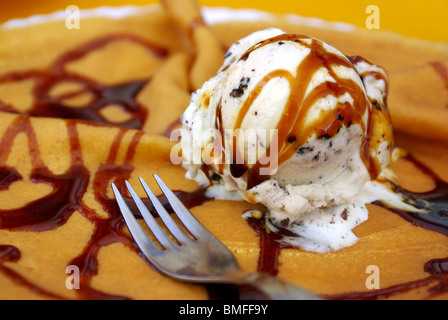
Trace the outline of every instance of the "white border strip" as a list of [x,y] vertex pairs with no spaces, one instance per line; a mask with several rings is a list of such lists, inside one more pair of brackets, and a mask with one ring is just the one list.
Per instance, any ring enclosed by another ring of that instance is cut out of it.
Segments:
[[[221,7],[203,7],[202,9],[204,18],[207,24],[211,25],[216,24],[235,21],[247,21],[268,20],[273,18],[273,14],[264,11],[253,9],[232,9]],[[152,4],[144,6],[132,6],[132,5],[116,7],[104,6],[92,9],[84,9],[80,10],[80,17],[83,19],[87,18],[102,17],[118,20],[128,17],[152,12],[156,11],[158,4]],[[291,23],[319,28],[326,28],[344,32],[352,32],[358,28],[348,23],[336,22],[329,22],[321,19],[304,17],[294,14],[288,14],[284,17]],[[61,10],[50,14],[40,15],[36,15],[26,18],[9,20],[0,26],[1,29],[6,29],[21,28],[47,22],[65,20],[67,17],[67,13]]]

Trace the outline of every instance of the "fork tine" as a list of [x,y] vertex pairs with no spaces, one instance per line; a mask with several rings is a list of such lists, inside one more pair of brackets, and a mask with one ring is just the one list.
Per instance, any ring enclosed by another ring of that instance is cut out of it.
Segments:
[[149,258],[154,255],[158,254],[161,250],[149,239],[139,224],[127,205],[124,200],[121,194],[118,189],[113,182],[112,185],[112,189],[115,195],[118,204],[124,218],[129,230],[137,244],[144,254]]
[[176,246],[162,229],[150,212],[146,206],[131,186],[128,181],[125,181],[127,187],[132,197],[144,219],[148,226],[162,246],[165,248],[174,247]]
[[173,235],[181,244],[185,244],[191,240],[177,224],[172,218],[170,214],[166,210],[157,197],[149,187],[142,177],[138,177],[145,191],[152,203],[158,214],[166,226]]
[[153,174],[160,188],[169,202],[174,211],[178,216],[187,229],[197,238],[195,239],[203,238],[212,239],[216,239],[191,213],[164,182],[157,174]]

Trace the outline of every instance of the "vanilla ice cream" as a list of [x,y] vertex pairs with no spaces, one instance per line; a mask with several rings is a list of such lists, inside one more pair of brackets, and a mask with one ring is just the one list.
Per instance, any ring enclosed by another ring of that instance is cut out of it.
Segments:
[[281,30],[272,28],[254,33],[232,45],[226,54],[224,63],[216,76],[205,83],[202,88],[193,94],[189,106],[182,117],[182,148],[183,164],[188,170],[187,175],[208,186],[208,195],[220,199],[243,199],[253,203],[262,203],[267,209],[265,219],[272,230],[287,229],[298,236],[283,239],[306,250],[321,252],[336,250],[354,244],[357,239],[351,230],[368,218],[365,202],[375,200],[366,192],[365,185],[379,176],[390,162],[393,145],[392,131],[386,104],[388,79],[385,70],[359,57],[347,57],[325,42],[306,36],[288,34]]

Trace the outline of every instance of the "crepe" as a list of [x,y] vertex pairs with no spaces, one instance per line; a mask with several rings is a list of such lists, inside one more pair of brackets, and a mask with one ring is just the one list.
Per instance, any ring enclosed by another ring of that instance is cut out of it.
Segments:
[[[305,20],[277,15],[258,21],[234,21],[208,25],[195,1],[165,0],[162,4],[118,20],[106,17],[93,17],[81,20],[81,29],[69,30],[62,19],[0,30],[0,299],[198,299],[247,297],[252,291],[244,287],[204,286],[179,282],[163,276],[145,260],[128,233],[112,194],[110,183],[115,181],[122,189],[125,178],[145,197],[137,179],[140,175],[158,192],[151,174],[156,173],[172,188],[185,196],[195,191],[200,202],[190,208],[194,215],[235,254],[243,269],[250,271],[265,271],[327,298],[342,299],[444,299],[444,269],[433,270],[448,256],[448,237],[441,232],[415,225],[393,212],[375,204],[369,205],[369,220],[353,230],[360,239],[354,246],[338,251],[320,254],[276,246],[268,234],[257,229],[257,222],[244,220],[241,215],[249,209],[260,208],[245,202],[203,199],[197,182],[185,179],[185,169],[170,161],[170,152],[177,142],[168,138],[189,102],[190,94],[216,73],[230,44],[254,31],[270,27],[278,27],[290,33],[306,34],[328,42],[348,55],[359,55],[385,68],[391,78],[389,108],[396,135],[396,145],[408,151],[416,161],[401,159],[392,165],[405,189],[422,193],[434,188],[434,177],[424,173],[423,164],[440,178],[439,185],[448,180],[448,76],[448,45],[407,38],[388,32],[355,29],[342,30],[324,22],[319,26],[310,26]],[[369,266],[376,266],[380,272],[380,290],[368,290]],[[79,289],[71,287],[73,265],[78,268],[81,281]]]

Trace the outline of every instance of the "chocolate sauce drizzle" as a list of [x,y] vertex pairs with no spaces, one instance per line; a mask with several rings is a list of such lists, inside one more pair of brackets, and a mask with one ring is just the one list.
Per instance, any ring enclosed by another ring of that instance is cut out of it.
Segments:
[[[163,59],[167,54],[166,50],[136,36],[124,34],[110,35],[95,39],[83,45],[65,53],[44,70],[32,70],[17,72],[13,72],[0,76],[0,84],[24,81],[30,79],[34,81],[33,95],[34,101],[30,109],[20,113],[35,117],[52,117],[66,119],[76,119],[92,121],[99,123],[110,123],[110,121],[102,115],[100,111],[107,106],[116,105],[122,108],[129,116],[129,120],[117,124],[129,128],[141,129],[147,117],[147,110],[135,100],[138,93],[150,80],[146,79],[138,80],[127,83],[106,86],[89,78],[67,70],[67,65],[84,57],[93,51],[100,49],[115,41],[124,40],[131,41],[140,45],[158,59]],[[54,97],[50,94],[52,89],[62,83],[74,83],[80,85],[80,89]],[[88,93],[93,99],[86,105],[74,108],[64,104],[64,100],[80,96]],[[15,113],[19,113],[12,105],[0,102],[0,110]]]
[[10,268],[6,267],[2,262],[16,262],[21,259],[21,254],[19,249],[14,246],[10,245],[0,245],[0,272],[9,278],[16,283],[23,286],[28,288],[32,291],[40,295],[53,299],[61,300],[64,298],[37,286],[32,283],[24,277]]
[[[429,177],[435,182],[435,186],[431,191],[419,193],[412,192],[397,185],[395,185],[394,191],[403,195],[409,203],[419,209],[426,209],[428,213],[420,213],[410,212],[395,208],[383,202],[379,201],[373,203],[385,208],[397,214],[414,225],[448,236],[448,183],[441,179],[437,174],[424,164],[411,155],[407,155],[405,159],[415,165],[418,170]],[[389,298],[397,294],[404,293],[419,288],[428,287],[428,294],[427,298],[433,298],[442,293],[448,292],[448,257],[429,260],[423,267],[424,271],[428,273],[428,277],[421,279],[400,284],[386,288],[364,292],[343,293],[332,296],[328,296],[327,298],[342,300],[343,299],[363,299],[368,300]]]
[[418,209],[424,209],[428,211],[428,213],[422,213],[408,212],[389,206],[388,205],[378,201],[375,204],[382,206],[398,214],[406,220],[416,225],[448,236],[448,184],[444,181],[434,172],[431,169],[411,155],[407,155],[405,159],[417,167],[419,171],[430,177],[435,184],[435,188],[430,191],[422,193],[415,193],[396,185],[393,187],[395,192],[403,195],[407,202],[408,202]]
[[[284,70],[276,70],[265,76],[255,87],[241,107],[234,129],[239,129],[250,107],[268,82],[273,78],[282,77],[290,83],[291,93],[284,114],[278,125],[278,163],[288,159],[297,147],[304,144],[307,138],[314,133],[319,137],[333,137],[343,125],[348,126],[357,123],[367,132],[361,150],[361,157],[370,173],[371,178],[375,179],[381,171],[381,166],[371,151],[376,149],[376,145],[385,140],[390,142],[389,148],[393,148],[392,128],[387,106],[366,98],[354,81],[339,78],[332,69],[331,65],[341,65],[352,69],[357,62],[367,61],[358,55],[346,58],[327,52],[320,43],[305,36],[284,34],[258,43],[248,50],[239,60],[247,60],[252,52],[259,48],[276,42],[295,41],[310,48],[311,52],[297,68],[297,78]],[[423,173],[431,177],[436,183],[436,188],[430,192],[418,194],[405,190],[399,186],[394,186],[395,192],[400,193],[410,202],[417,207],[428,209],[429,214],[418,214],[392,208],[379,201],[374,204],[385,207],[415,225],[448,235],[448,185],[426,166],[409,155],[408,160],[413,162]],[[430,274],[428,278],[398,285],[390,288],[362,293],[348,293],[325,297],[331,299],[377,299],[387,297],[436,282],[438,284],[430,289],[431,296],[448,291],[448,258],[432,260],[425,264],[424,270]],[[250,218],[247,223],[260,235],[260,253],[257,270],[274,275],[278,273],[278,257],[285,244],[280,242],[281,234],[267,231],[264,221]],[[339,104],[333,113],[328,113],[311,125],[305,126],[303,119],[316,100],[329,94],[338,97],[348,92],[354,99],[354,104]],[[239,154],[237,147],[237,136],[233,137],[233,161],[230,168],[231,173],[236,179],[247,173],[248,189],[262,182],[264,178],[257,174],[262,163],[268,163],[262,159],[254,166],[250,168],[244,162],[243,156]],[[320,66],[325,66],[337,83],[325,83],[317,87],[306,98],[304,92],[313,74]],[[388,82],[384,75],[379,72],[365,72],[361,77],[373,76],[378,80],[383,80],[387,87]],[[221,106],[218,106],[216,124],[217,130],[222,130]],[[433,63],[433,67],[446,78],[446,73],[439,63]],[[369,114],[369,120],[365,125],[361,119],[367,106]],[[387,131],[379,129],[383,124]]]
[[[394,191],[403,195],[411,204],[420,209],[426,209],[428,213],[417,213],[403,210],[392,207],[385,203],[377,201],[373,204],[383,207],[400,216],[404,219],[417,226],[448,236],[448,183],[444,181],[434,172],[431,169],[411,155],[409,155],[404,158],[414,164],[423,174],[430,177],[435,183],[435,187],[431,191],[420,193],[411,192],[397,185],[394,186]],[[448,292],[448,257],[444,257],[430,260],[424,264],[423,268],[429,275],[425,278],[398,284],[390,287],[362,292],[350,292],[332,295],[323,296],[323,298],[335,300],[373,300],[384,299],[423,287],[428,287],[428,294],[427,298],[433,298],[440,294]],[[282,249],[291,247],[281,242],[282,234],[268,231],[263,219],[248,218],[248,224],[259,234],[260,242],[260,252],[258,264],[258,270],[276,276],[279,269],[279,257]]]
[[[124,181],[129,178],[133,170],[132,159],[143,132],[136,130],[131,142],[128,147],[124,164],[116,165],[116,155],[126,129],[121,128],[112,145],[106,162],[101,165],[92,177],[82,162],[82,152],[79,142],[77,124],[81,121],[66,120],[67,128],[71,143],[72,162],[70,168],[65,173],[58,175],[52,173],[43,163],[38,152],[34,152],[32,159],[33,163],[33,170],[29,180],[36,183],[45,183],[53,187],[53,191],[49,194],[18,209],[6,210],[0,210],[0,228],[15,231],[33,231],[38,232],[56,229],[65,223],[75,211],[79,212],[93,223],[94,231],[88,244],[80,255],[72,260],[69,264],[80,267],[81,287],[77,292],[80,299],[127,299],[124,297],[111,295],[94,289],[90,284],[92,277],[96,275],[98,270],[97,255],[101,247],[119,242],[137,252],[138,250],[132,239],[123,232],[124,221],[115,200],[108,197],[106,191],[113,180],[123,194],[127,194]],[[37,150],[36,138],[29,117],[19,115],[9,127],[0,143],[0,147],[3,152],[0,160],[6,159],[15,137],[20,133],[25,133],[31,145]],[[83,197],[87,190],[90,179],[93,179],[93,189],[95,193],[95,197],[109,217],[104,218],[83,203]],[[203,195],[205,191],[201,189],[194,192],[176,192],[179,198],[189,207],[199,205],[208,200]],[[4,273],[32,289],[52,298],[63,298],[47,292],[20,277],[9,268],[2,266],[0,270]],[[15,171],[4,166],[4,162],[0,162],[3,177],[14,177],[14,179],[3,179],[2,188],[6,190],[11,183],[21,178]],[[157,215],[151,204],[147,198],[145,202],[153,214]],[[131,209],[137,211],[131,200],[128,196],[128,203]],[[170,210],[164,197],[160,201]],[[16,254],[16,261],[20,259],[20,254]],[[14,252],[21,252],[16,248]]]
[[[66,223],[74,212],[78,212],[93,223],[94,230],[89,242],[82,252],[68,263],[80,267],[81,287],[77,292],[79,299],[127,299],[127,297],[113,295],[92,288],[91,281],[98,271],[97,255],[101,248],[113,243],[121,243],[138,253],[138,248],[131,238],[123,232],[124,222],[115,200],[108,197],[106,191],[113,180],[122,193],[126,194],[124,182],[133,172],[132,159],[143,133],[135,130],[132,142],[128,145],[125,160],[121,165],[116,164],[116,156],[127,127],[141,129],[147,117],[145,109],[135,101],[136,95],[150,79],[146,79],[113,86],[105,86],[92,80],[65,70],[66,64],[81,58],[93,50],[100,48],[112,41],[127,39],[143,45],[153,54],[160,58],[166,56],[166,51],[137,37],[128,35],[112,35],[94,40],[61,56],[47,70],[34,70],[10,73],[0,76],[0,84],[32,79],[36,82],[33,91],[34,103],[30,110],[21,113],[9,105],[0,102],[0,110],[19,114],[8,128],[0,141],[0,191],[6,191],[14,182],[24,179],[17,170],[5,164],[14,140],[18,134],[24,133],[28,140],[32,163],[31,182],[51,185],[53,192],[18,209],[0,210],[0,229],[15,231],[24,230],[38,232],[55,229]],[[77,128],[78,122],[102,127],[109,122],[98,112],[104,107],[111,104],[117,104],[132,115],[131,120],[118,124],[120,129],[114,140],[106,161],[92,175],[84,166]],[[64,174],[54,174],[45,165],[40,156],[36,137],[29,116],[65,118],[70,142],[71,165]],[[387,297],[416,288],[433,284],[430,290],[431,296],[448,291],[448,258],[428,260],[423,269],[430,274],[427,278],[379,290],[362,293],[348,293],[326,297],[332,299],[375,299]],[[435,220],[428,217],[390,209],[415,224],[448,235],[447,213],[448,185],[423,165],[413,160],[423,172],[430,175],[438,185],[433,191],[423,194],[414,194],[402,189],[398,190],[408,196],[430,202],[431,215],[436,216]],[[258,270],[274,275],[278,273],[278,258],[284,245],[278,242],[279,234],[267,232],[263,223],[256,219],[248,219],[249,224],[260,236],[260,253]],[[43,296],[53,299],[66,299],[41,287],[4,264],[20,262],[21,253],[19,248],[8,244],[0,244],[0,272],[13,281]],[[204,188],[193,192],[176,192],[182,202],[191,208],[209,200],[204,195]],[[83,87],[78,91],[55,98],[50,96],[49,91],[59,83],[68,81],[79,83]],[[101,216],[83,202],[83,197],[91,180],[96,201],[101,204],[107,217]],[[63,100],[87,92],[93,95],[93,102],[81,108],[74,108],[64,105]],[[332,133],[339,125],[336,113],[319,132],[323,134]],[[218,288],[211,286],[210,298],[223,298]],[[238,296],[238,290],[225,289],[225,296]],[[165,197],[159,197],[169,211]],[[128,204],[134,212],[133,203],[129,198]],[[152,208],[151,202],[146,200],[147,207]],[[334,93],[337,88],[326,88]]]
[[[8,210],[0,210],[0,229],[15,231],[30,231],[39,232],[53,230],[65,224],[74,212],[78,212],[91,221],[94,226],[94,230],[89,242],[80,255],[74,258],[69,264],[80,267],[80,289],[76,291],[79,299],[127,299],[127,297],[113,295],[97,290],[91,286],[91,281],[98,271],[97,255],[101,248],[110,244],[119,242],[138,253],[139,249],[130,237],[123,232],[124,221],[115,200],[108,197],[106,193],[112,181],[126,197],[127,193],[124,181],[129,179],[134,168],[131,163],[137,146],[144,131],[135,131],[133,138],[128,147],[125,159],[122,165],[116,165],[116,156],[127,127],[141,129],[147,117],[146,109],[136,102],[136,96],[149,79],[111,86],[106,86],[65,70],[66,64],[81,58],[96,49],[100,48],[113,41],[125,39],[141,44],[152,54],[161,59],[166,55],[166,51],[139,38],[129,35],[112,35],[94,40],[63,55],[46,70],[37,70],[9,73],[0,77],[0,84],[32,79],[36,82],[33,91],[34,102],[32,108],[21,113],[10,106],[0,102],[0,110],[19,114],[9,126],[0,141],[0,190],[7,190],[14,182],[24,179],[15,169],[6,165],[6,161],[9,155],[16,136],[22,133],[26,135],[28,141],[32,164],[32,171],[29,178],[32,183],[43,183],[52,187],[52,191],[47,195],[20,208]],[[119,131],[112,145],[106,162],[102,164],[93,175],[84,166],[77,125],[83,123],[93,126],[109,126],[108,121],[100,113],[101,108],[112,104],[118,105],[131,114],[131,120],[118,124]],[[64,174],[54,174],[45,165],[40,157],[37,139],[29,117],[53,117],[65,119],[70,145],[71,165]],[[21,254],[19,248],[3,243],[0,247],[0,271],[15,282],[51,299],[64,299],[64,297],[45,290],[2,263],[20,261]],[[176,194],[187,207],[197,206],[208,200],[204,195],[204,188],[193,192],[176,191]],[[81,90],[54,98],[49,93],[52,88],[62,82],[75,82],[84,86]],[[90,181],[92,181],[95,198],[107,215],[106,219],[83,203],[83,199]],[[63,104],[63,100],[88,92],[94,96],[93,102],[81,108],[72,108]],[[128,197],[127,202],[133,212],[138,212],[132,200]],[[145,203],[154,215],[157,215],[148,198]],[[171,209],[162,195],[160,199],[170,213]]]

